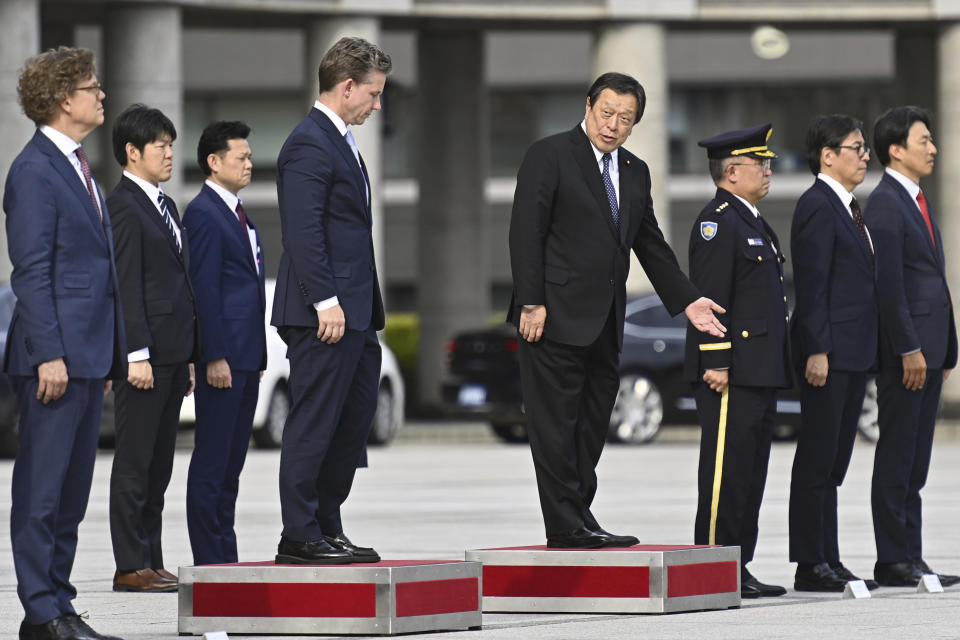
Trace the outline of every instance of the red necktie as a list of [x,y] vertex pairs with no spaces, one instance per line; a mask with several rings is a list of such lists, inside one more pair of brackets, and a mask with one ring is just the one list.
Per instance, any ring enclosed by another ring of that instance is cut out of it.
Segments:
[[855,198],[850,201],[851,214],[863,241],[864,241],[866,245],[871,258],[875,258],[873,248],[868,236],[865,225],[863,220],[861,208]]
[[87,189],[95,209],[102,220],[103,215],[99,205],[98,199],[95,193],[93,186],[92,176],[87,156],[81,147],[77,147],[75,151],[77,157],[81,165],[81,170],[84,177]]
[[922,191],[920,191],[917,197],[917,201],[922,215],[927,227],[934,249],[936,249],[936,242],[931,219],[926,199]]
[[238,201],[236,208],[236,212],[245,234],[247,233],[248,225],[247,218],[244,210],[241,203]]

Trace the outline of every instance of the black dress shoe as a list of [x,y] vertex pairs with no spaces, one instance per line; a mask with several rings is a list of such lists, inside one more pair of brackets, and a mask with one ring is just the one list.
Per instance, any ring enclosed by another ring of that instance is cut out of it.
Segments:
[[796,571],[794,589],[798,591],[823,592],[843,592],[846,585],[846,580],[840,578],[826,562],[816,564],[798,563]]
[[354,561],[352,553],[334,547],[324,540],[301,542],[291,540],[282,536],[278,548],[278,552],[275,559],[276,564],[306,564],[310,565],[347,564]]
[[639,539],[634,536],[628,535],[619,535],[613,534],[601,528],[592,529],[592,532],[605,538],[605,542],[600,546],[607,547],[630,547],[639,544]]
[[838,563],[829,563],[831,568],[838,577],[846,581],[855,581],[860,580],[864,582],[868,590],[875,590],[879,585],[874,579],[863,579],[858,577],[849,570],[841,563],[837,562]]
[[786,594],[786,588],[775,585],[770,585],[759,582],[746,568],[741,568],[741,598],[775,597]]
[[913,562],[906,561],[904,562],[886,563],[876,562],[874,570],[874,576],[877,583],[882,586],[899,586],[916,587],[918,584],[923,574],[922,570],[917,568]]
[[72,620],[71,625],[86,638],[93,638],[99,640],[122,640],[121,638],[114,636],[110,636],[98,633],[89,626],[82,617],[76,614],[66,614],[69,623],[70,617]]
[[18,636],[20,640],[38,640],[36,635],[39,625],[33,625],[29,623],[24,619],[21,624]]
[[[936,574],[938,577],[942,587],[952,586],[960,583],[960,576],[944,574]],[[935,573],[922,559],[914,562],[915,568],[923,574],[933,574]]]
[[336,536],[323,536],[324,540],[331,546],[336,549],[350,553],[353,556],[352,561],[359,563],[370,563],[379,562],[381,559],[379,555],[373,548],[356,546],[342,532]]
[[583,549],[605,547],[606,537],[583,527],[564,533],[547,537],[547,548],[576,548]]

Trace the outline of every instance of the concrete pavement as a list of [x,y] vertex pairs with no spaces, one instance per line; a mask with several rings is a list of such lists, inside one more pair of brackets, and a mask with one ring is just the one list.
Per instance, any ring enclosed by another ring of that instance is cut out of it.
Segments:
[[[361,470],[343,514],[349,536],[358,543],[375,546],[385,558],[462,559],[464,549],[542,543],[543,538],[529,449],[495,442],[481,426],[461,423],[452,425],[412,424],[392,446],[370,450],[370,469]],[[867,601],[841,600],[838,594],[798,594],[791,589],[785,597],[744,602],[742,609],[665,615],[486,614],[482,631],[432,634],[428,637],[493,640],[536,639],[566,640],[638,638],[802,638],[883,639],[960,637],[960,586],[939,594],[915,594],[912,589],[881,588]],[[594,511],[608,530],[638,535],[643,543],[691,543],[695,507],[697,451],[696,429],[669,428],[651,446],[608,446],[600,466],[600,487]],[[107,510],[111,452],[105,450],[98,458],[89,509],[81,530],[73,582],[78,587],[77,611],[89,611],[89,624],[102,633],[140,639],[176,637],[176,596],[169,594],[119,594],[111,591],[113,565]],[[938,432],[930,478],[925,492],[925,557],[935,570],[960,574],[960,429],[949,423]],[[241,560],[263,560],[273,558],[280,529],[277,483],[278,451],[251,450],[242,479],[236,520]],[[761,519],[760,543],[751,569],[760,580],[792,587],[794,566],[787,563],[787,503],[793,443],[775,444]],[[841,490],[840,533],[843,561],[858,575],[870,577],[875,556],[868,500],[873,446],[858,441],[848,477]],[[192,563],[183,511],[190,438],[186,433],[177,454],[173,479],[167,493],[164,542],[167,568]],[[0,535],[0,638],[14,638],[23,613],[18,602],[8,534]],[[9,496],[12,461],[0,461],[0,487]],[[9,502],[0,508],[4,522],[9,520]]]

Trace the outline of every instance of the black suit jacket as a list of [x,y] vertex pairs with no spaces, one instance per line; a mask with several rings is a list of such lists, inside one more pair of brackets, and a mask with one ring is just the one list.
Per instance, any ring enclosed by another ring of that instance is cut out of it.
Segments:
[[727,328],[726,337],[718,338],[698,331],[688,322],[685,352],[685,374],[688,380],[699,382],[705,369],[728,369],[730,384],[751,387],[788,388],[792,381],[789,362],[788,323],[788,306],[783,284],[783,256],[777,235],[762,219],[758,218],[732,193],[719,187],[715,196],[700,213],[692,229],[689,249],[691,280],[704,294],[727,310],[718,320]]
[[158,209],[136,183],[124,176],[107,199],[112,216],[121,301],[126,330],[128,353],[147,347],[150,349],[150,362],[154,365],[180,364],[198,359],[198,332],[194,296],[188,276],[189,248],[173,199],[167,198],[168,206],[176,224],[181,227],[182,252],[178,252],[175,241]]
[[584,347],[597,339],[613,307],[616,313],[618,344],[622,345],[629,253],[632,248],[666,308],[675,315],[701,295],[683,274],[655,219],[650,191],[650,175],[646,163],[621,147],[618,154],[621,223],[619,232],[613,222],[595,153],[580,124],[569,131],[545,138],[531,145],[519,169],[510,225],[509,244],[514,287],[507,320],[518,325],[522,305],[546,305],[547,315],[543,338],[565,344]]
[[936,241],[936,249],[931,241],[927,227],[915,202],[896,179],[885,173],[878,186],[870,195],[864,213],[865,222],[870,230],[876,247],[881,336],[881,367],[899,367],[902,354],[921,349],[929,368],[954,368],[957,362],[957,336],[950,295],[946,280],[943,244],[937,225],[932,220]]
[[830,186],[818,179],[799,199],[795,209],[791,230],[791,249],[796,299],[790,326],[795,368],[805,372],[807,358],[812,354],[827,353],[831,370],[865,372],[876,366],[878,354],[878,314],[876,281],[872,257],[849,212]]

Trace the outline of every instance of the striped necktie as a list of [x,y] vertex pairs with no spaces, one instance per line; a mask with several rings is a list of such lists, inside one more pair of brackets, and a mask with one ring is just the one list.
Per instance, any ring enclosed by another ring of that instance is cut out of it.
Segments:
[[166,202],[166,198],[165,194],[161,192],[158,197],[158,201],[165,223],[175,242],[178,252],[182,252],[182,246],[180,238],[176,230],[175,223],[171,215]]

